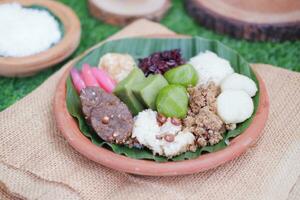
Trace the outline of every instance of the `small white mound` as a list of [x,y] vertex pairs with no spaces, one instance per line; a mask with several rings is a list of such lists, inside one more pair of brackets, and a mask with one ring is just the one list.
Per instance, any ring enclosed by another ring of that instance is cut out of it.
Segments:
[[198,85],[204,84],[208,84],[211,80],[212,81],[217,85],[219,85],[224,78],[234,72],[230,64],[227,60],[222,58],[218,56],[214,53],[210,51],[205,51],[204,53],[202,52],[200,53],[196,56],[191,58],[189,62],[195,68],[198,73],[199,79]]
[[240,123],[251,117],[252,114],[254,110],[254,107],[253,102],[250,96],[245,92],[241,90],[224,90],[217,98],[217,113],[226,124],[239,123]]
[[9,57],[19,57],[28,56],[39,53],[46,50],[55,44],[59,42],[62,36],[59,28],[59,24],[55,18],[48,12],[44,10],[40,10],[31,8],[23,8],[20,4],[16,3],[12,3],[8,4],[0,4],[0,56]]
[[255,95],[258,89],[254,81],[248,77],[237,73],[233,73],[225,78],[221,83],[221,89],[222,91],[229,90],[241,90],[245,91],[250,97],[256,96]]
[[[195,138],[193,134],[187,131],[181,131],[182,128],[181,125],[177,126],[171,123],[171,120],[169,119],[160,127],[158,123],[156,118],[158,113],[149,109],[141,112],[135,117],[134,128],[133,127],[132,137],[138,139],[139,143],[147,147],[152,150],[154,154],[165,155],[163,156],[171,157],[175,156],[187,151],[189,146],[194,143]],[[175,137],[173,142],[169,142],[164,139],[164,134],[174,135]]]

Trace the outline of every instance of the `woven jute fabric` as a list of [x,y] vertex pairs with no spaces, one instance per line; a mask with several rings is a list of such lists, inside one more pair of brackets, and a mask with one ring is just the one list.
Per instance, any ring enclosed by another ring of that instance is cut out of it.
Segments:
[[[63,68],[52,76],[34,91],[12,106],[0,113],[0,199],[135,199],[212,199],[216,200],[233,199],[257,200],[300,199],[300,105],[300,74],[263,64],[256,64],[252,67],[262,76],[266,84],[270,99],[270,114],[262,136],[257,143],[242,156],[215,169],[192,175],[168,177],[149,177],[126,174],[102,166],[83,157],[71,147],[57,130],[52,109],[53,96],[59,79],[66,68]],[[132,24],[114,36],[114,38],[153,34],[169,34],[173,32],[160,25],[143,19]]]

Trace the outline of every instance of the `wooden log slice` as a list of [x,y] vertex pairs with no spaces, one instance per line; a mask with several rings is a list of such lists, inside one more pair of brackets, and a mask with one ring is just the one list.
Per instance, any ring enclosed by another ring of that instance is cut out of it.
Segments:
[[187,11],[197,21],[201,24],[220,33],[228,34],[237,38],[244,38],[250,40],[257,40],[262,41],[269,40],[273,41],[292,40],[300,39],[300,0],[236,0],[185,0],[184,4]]
[[155,21],[159,21],[169,9],[171,5],[170,0],[89,0],[89,8],[91,15],[107,23],[115,25],[121,25],[123,26],[139,18],[146,18]]

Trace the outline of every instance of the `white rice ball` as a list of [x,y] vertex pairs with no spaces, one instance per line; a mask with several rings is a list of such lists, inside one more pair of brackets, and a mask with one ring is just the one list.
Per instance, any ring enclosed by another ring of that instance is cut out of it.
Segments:
[[[137,139],[140,143],[152,150],[154,154],[165,155],[163,156],[171,157],[175,156],[187,151],[189,146],[194,143],[195,138],[193,134],[187,131],[181,131],[182,127],[181,125],[177,126],[171,123],[171,120],[169,119],[160,127],[156,119],[158,113],[149,109],[141,112],[135,117],[135,121],[133,130],[132,137]],[[171,134],[175,136],[174,140],[173,142],[169,142],[164,139],[165,138],[157,139],[164,134]]]
[[234,72],[230,64],[227,60],[220,57],[214,53],[210,51],[205,51],[204,53],[202,52],[200,53],[196,56],[191,58],[189,62],[195,68],[198,73],[199,79],[198,85],[205,84],[206,84],[211,81],[212,81],[217,85],[219,85],[224,78]]
[[241,90],[224,90],[217,98],[217,113],[226,124],[239,123],[240,123],[251,117],[252,114],[254,110],[254,107],[253,102],[250,96],[245,92]]
[[225,78],[222,82],[221,85],[221,89],[222,91],[229,90],[241,90],[245,91],[250,97],[256,96],[255,95],[258,89],[254,81],[248,77],[237,73],[233,73]]

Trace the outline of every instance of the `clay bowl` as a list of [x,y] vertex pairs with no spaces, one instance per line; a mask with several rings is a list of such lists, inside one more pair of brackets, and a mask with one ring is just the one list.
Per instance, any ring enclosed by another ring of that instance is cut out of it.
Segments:
[[[265,84],[261,77],[256,73],[259,84],[260,93],[259,104],[257,112],[250,126],[240,135],[232,140],[229,146],[219,151],[202,155],[195,159],[176,162],[170,162],[160,163],[152,161],[134,159],[117,154],[107,149],[97,146],[82,134],[78,127],[77,123],[69,113],[68,113],[66,105],[66,80],[69,74],[70,69],[80,57],[67,64],[68,69],[63,75],[60,80],[56,90],[53,107],[56,121],[58,128],[71,146],[84,156],[102,165],[116,170],[133,174],[155,176],[167,176],[191,174],[207,170],[218,166],[236,158],[246,151],[249,148],[254,145],[260,136],[268,118],[269,108],[269,100]],[[174,35],[166,36],[163,37],[174,38]],[[156,37],[163,38],[160,36],[154,36]],[[175,36],[179,38],[183,36]]]
[[37,54],[29,56],[23,57],[0,57],[0,75],[9,77],[16,76],[26,76],[31,75],[39,71],[54,65],[62,61],[72,54],[78,46],[80,41],[81,30],[80,26],[80,22],[78,18],[74,12],[68,7],[58,2],[50,0],[2,0],[0,4],[5,3],[17,2],[25,6],[29,6],[36,5],[44,7],[51,11],[57,18],[59,18],[64,27],[64,35],[60,42],[55,45],[47,50]]

